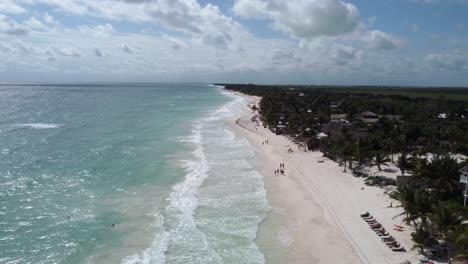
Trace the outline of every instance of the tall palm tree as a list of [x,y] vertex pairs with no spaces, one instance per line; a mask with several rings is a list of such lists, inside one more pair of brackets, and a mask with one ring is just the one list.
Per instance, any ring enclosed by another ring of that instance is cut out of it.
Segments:
[[450,264],[451,262],[453,241],[451,232],[455,229],[456,226],[461,224],[463,218],[459,213],[460,211],[454,205],[447,203],[441,202],[438,204],[433,206],[433,210],[429,217],[430,221],[435,225],[439,234],[443,237],[447,244],[447,251],[449,262]]
[[398,159],[397,161],[397,165],[401,171],[402,175],[403,177],[405,173],[405,172],[411,168],[411,163],[409,158],[408,157],[407,153],[403,153]]
[[419,156],[419,154],[415,153],[413,153],[410,159],[411,166],[411,170],[412,174],[414,177],[425,185],[428,181],[427,176],[428,166],[428,162],[426,158]]
[[375,153],[374,151],[374,156],[372,160],[372,166],[377,166],[379,170],[379,171],[383,171],[382,170],[381,166],[388,166],[389,159],[388,158],[382,151],[376,151]]
[[390,157],[390,159],[393,163],[394,161],[394,159],[393,154],[398,146],[394,137],[393,138],[391,134],[388,138],[383,141],[383,145],[385,150],[386,150]]
[[390,197],[400,202],[400,205],[396,206],[403,208],[403,213],[399,214],[394,217],[395,218],[402,215],[405,215],[404,219],[407,225],[409,225],[411,221],[417,219],[417,214],[416,203],[415,199],[416,195],[415,194],[417,190],[414,186],[410,185],[399,186],[396,191],[389,193]]
[[414,195],[414,221],[415,227],[417,227],[416,219],[421,219],[421,224],[422,228],[427,229],[428,227],[427,219],[432,212],[433,206],[435,202],[435,199],[433,195],[426,189],[422,188],[419,188],[415,190]]
[[344,160],[344,172],[346,172],[346,166],[348,160],[349,162],[349,169],[352,169],[352,158],[353,154],[355,151],[355,147],[356,147],[352,139],[350,140],[346,140],[344,144],[343,149],[342,155]]

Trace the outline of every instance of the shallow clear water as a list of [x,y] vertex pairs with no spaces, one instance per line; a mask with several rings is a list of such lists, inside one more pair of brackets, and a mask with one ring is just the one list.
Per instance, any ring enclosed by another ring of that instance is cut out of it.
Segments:
[[248,161],[254,156],[245,139],[237,138],[226,124],[226,119],[242,113],[243,99],[226,95],[216,87],[199,84],[115,84],[111,85],[63,86],[0,86],[0,263],[264,263],[263,256],[254,242],[258,226],[269,210],[261,178]]

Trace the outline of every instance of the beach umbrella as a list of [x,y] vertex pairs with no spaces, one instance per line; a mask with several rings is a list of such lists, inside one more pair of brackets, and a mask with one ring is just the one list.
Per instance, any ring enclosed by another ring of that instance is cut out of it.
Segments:
[[318,139],[325,138],[323,137],[328,137],[328,135],[324,133],[318,133],[316,137]]

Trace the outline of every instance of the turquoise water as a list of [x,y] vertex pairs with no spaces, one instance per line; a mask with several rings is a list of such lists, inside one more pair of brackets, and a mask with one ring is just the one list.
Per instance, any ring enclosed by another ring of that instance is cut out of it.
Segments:
[[241,113],[245,103],[243,99],[226,94],[216,87],[202,84],[115,84],[103,85],[4,86],[0,89],[0,263],[263,263],[264,259],[255,242],[258,226],[269,210],[261,178],[248,161],[254,156],[245,139],[239,138],[230,130],[226,120]]

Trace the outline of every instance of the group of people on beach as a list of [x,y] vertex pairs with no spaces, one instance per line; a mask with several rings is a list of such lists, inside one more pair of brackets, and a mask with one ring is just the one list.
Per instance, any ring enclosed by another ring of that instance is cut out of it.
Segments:
[[280,169],[276,169],[274,173],[276,174],[274,175],[284,175],[285,170],[285,166],[284,163],[280,163]]
[[262,142],[262,146],[263,145],[269,144],[269,140],[266,140]]

